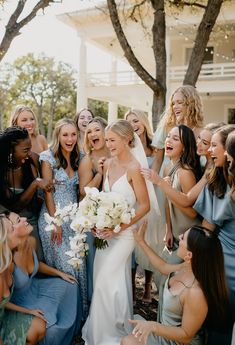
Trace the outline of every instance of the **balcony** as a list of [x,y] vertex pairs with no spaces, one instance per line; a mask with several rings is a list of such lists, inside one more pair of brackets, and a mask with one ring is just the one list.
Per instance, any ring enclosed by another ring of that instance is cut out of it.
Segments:
[[[86,85],[87,87],[108,86],[115,86],[134,85],[143,84],[143,82],[134,71],[119,71],[116,73],[107,72],[91,73],[87,73]],[[218,81],[235,79],[235,63],[227,63],[223,64],[206,64],[202,65],[201,71],[199,77],[199,81],[209,80]],[[169,82],[182,82],[186,72],[188,66],[179,66],[175,67],[170,67],[169,72]]]

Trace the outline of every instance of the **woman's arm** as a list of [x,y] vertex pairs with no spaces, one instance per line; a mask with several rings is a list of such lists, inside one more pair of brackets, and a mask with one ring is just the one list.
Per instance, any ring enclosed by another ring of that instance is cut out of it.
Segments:
[[203,176],[191,189],[187,194],[178,191],[173,188],[167,181],[162,178],[151,169],[146,169],[142,168],[141,171],[142,175],[147,179],[151,181],[159,187],[166,195],[172,202],[179,206],[185,207],[192,206],[196,200],[201,191],[206,184],[207,182],[205,175],[205,173]]
[[159,149],[155,148],[154,151],[154,157],[155,157],[152,165],[152,169],[157,173],[159,173],[161,168],[162,163],[164,158],[164,149]]
[[147,189],[145,181],[140,172],[140,169],[139,164],[134,164],[128,169],[127,174],[128,180],[132,183],[133,189],[134,190],[137,202],[137,208],[135,214],[135,218],[134,216],[129,224],[122,224],[121,226],[122,230],[124,230],[130,226],[134,224],[144,216],[150,209],[150,203]]
[[94,187],[98,188],[100,185],[102,181],[102,170],[97,171],[97,172],[94,176],[93,171],[93,165],[91,159],[89,155],[85,155],[87,156],[84,156],[80,164],[78,169],[79,181],[80,198],[82,199],[85,195],[85,190],[83,189],[87,186],[90,187]]
[[[56,206],[54,200],[52,191],[45,191],[44,196],[45,198],[45,202],[49,215],[53,217],[56,210]],[[53,172],[50,163],[47,161],[42,161],[41,167],[42,171],[42,177],[48,180],[52,181],[54,176],[53,177]],[[52,241],[58,243],[56,244],[61,244],[62,242],[62,228],[58,226],[55,226],[55,230],[51,232],[51,239]]]
[[141,248],[148,258],[150,262],[154,267],[157,270],[161,273],[165,275],[167,275],[171,273],[172,272],[179,270],[182,266],[184,264],[170,264],[165,261],[156,253],[153,250],[145,241],[145,237],[144,239],[146,228],[147,230],[147,221],[144,221],[140,226],[138,229],[133,231],[134,237],[136,241],[140,248]]
[[19,212],[23,210],[31,201],[38,188],[40,188],[44,190],[44,191],[49,190],[52,188],[52,183],[44,179],[38,178],[36,178],[22,194],[21,194],[19,199],[13,204],[11,204],[11,210],[17,212]]
[[46,322],[48,321],[43,317],[44,313],[39,309],[28,309],[14,304],[10,302],[8,302],[7,304],[6,302],[5,308],[9,310],[20,312],[26,314],[32,315],[38,317],[42,319]]
[[166,326],[157,322],[150,321],[136,320],[132,320],[130,321],[135,327],[132,333],[139,341],[144,341],[144,344],[148,344],[147,343],[148,336],[152,333],[166,339],[172,340],[179,343],[188,344],[192,340],[195,335],[200,329],[204,322],[208,311],[207,303],[201,289],[190,288],[192,289],[185,289],[187,290],[183,304],[183,311],[182,322],[181,326],[177,327],[171,326]]
[[[67,274],[52,267],[45,264],[46,263],[40,262],[39,263],[39,272],[45,274],[45,275],[56,276],[62,278],[62,279],[71,283],[77,283],[77,282],[76,278],[69,274]],[[46,284],[46,279],[45,282]]]
[[[191,170],[181,169],[179,169],[178,172],[178,177],[181,188],[183,193],[186,195],[189,193],[196,184],[196,180],[195,176]],[[184,214],[193,219],[197,217],[197,212],[191,207],[183,207],[177,202],[173,202],[177,208],[179,208]]]

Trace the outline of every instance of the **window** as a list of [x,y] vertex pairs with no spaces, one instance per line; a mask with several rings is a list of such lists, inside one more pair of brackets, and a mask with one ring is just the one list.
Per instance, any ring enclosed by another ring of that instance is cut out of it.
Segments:
[[235,108],[229,108],[228,111],[228,124],[235,124]]
[[[203,62],[203,64],[208,64],[213,63],[214,51],[214,47],[210,46],[212,47],[207,47],[205,51]],[[186,48],[185,55],[185,64],[188,65],[191,56],[192,50],[194,48]]]

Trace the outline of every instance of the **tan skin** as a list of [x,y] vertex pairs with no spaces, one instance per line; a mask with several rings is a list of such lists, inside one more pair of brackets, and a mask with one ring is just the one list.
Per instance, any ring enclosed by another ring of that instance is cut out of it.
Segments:
[[31,151],[31,142],[29,138],[20,141],[14,148],[13,159],[14,168],[10,168],[8,177],[10,186],[16,188],[23,188],[23,181],[24,177],[22,168],[26,160],[31,157],[34,163],[31,166],[32,172],[35,178],[35,179],[29,186],[21,195],[18,201],[14,205],[10,205],[12,209],[19,212],[27,206],[31,201],[37,189],[39,188],[45,191],[53,189],[52,183],[45,179],[37,179],[39,168],[38,155],[32,152]]
[[[137,231],[134,232],[135,239],[140,247],[148,257],[153,266],[163,274],[168,275],[173,272],[176,272],[169,280],[169,289],[174,296],[178,295],[183,308],[183,312],[181,325],[177,327],[171,326],[166,326],[157,322],[152,321],[134,320],[130,320],[130,322],[134,327],[131,335],[123,338],[121,345],[138,345],[136,344],[146,345],[148,337],[151,333],[164,338],[182,343],[189,343],[201,327],[204,322],[207,315],[208,309],[207,303],[203,292],[192,271],[191,263],[192,257],[192,253],[187,248],[187,238],[189,230],[186,231],[184,235],[181,235],[177,254],[185,263],[172,265],[167,263],[152,250],[146,243],[144,239],[144,234],[146,230],[146,222],[144,222]],[[184,287],[188,285],[188,289]]]
[[[68,164],[65,171],[70,179],[74,176],[75,172],[72,167],[70,159],[72,150],[77,142],[77,131],[76,127],[70,124],[64,124],[61,128],[59,135],[59,139],[62,152]],[[56,210],[56,206],[53,197],[52,191],[46,191],[45,196],[45,200],[48,212],[53,217]],[[54,176],[53,175],[53,171],[49,162],[43,160],[41,167],[42,171],[42,175],[46,180],[53,181]],[[51,241],[59,246],[62,242],[62,228],[58,226],[55,226],[55,230],[52,231],[51,236]]]
[[27,129],[31,140],[32,147],[32,151],[38,154],[48,149],[48,145],[46,139],[43,135],[38,134],[36,135],[34,134],[36,126],[36,120],[34,115],[31,111],[27,110],[23,110],[18,116],[16,121],[16,125]]
[[[150,207],[148,194],[146,185],[144,180],[142,176],[141,176],[139,163],[136,160],[132,155],[129,148],[128,143],[129,142],[128,138],[124,138],[115,133],[110,130],[105,131],[106,144],[110,151],[111,158],[105,161],[104,166],[102,161],[101,164],[103,167],[103,175],[105,179],[107,168],[108,170],[108,175],[109,185],[111,189],[113,185],[122,175],[124,175],[126,172],[128,181],[134,190],[137,201],[138,206],[136,210],[136,214],[129,224],[121,224],[121,231],[125,231],[129,227],[134,224],[140,219],[148,212]],[[110,239],[115,236],[119,236],[110,229],[102,230],[102,239]]]
[[[28,314],[34,315],[35,317],[33,318],[29,329],[27,334],[26,343],[28,345],[37,345],[38,341],[42,340],[45,335],[46,325],[45,320],[41,317],[36,316],[34,312],[26,309],[27,308],[20,307],[10,302],[8,302],[5,307],[7,309],[16,311]],[[14,269],[14,264],[12,263],[9,268],[0,274],[0,302],[1,299],[10,295],[10,290],[13,283],[12,277],[12,273]],[[11,220],[7,220],[7,226],[9,226],[9,244],[11,249],[15,248],[16,244],[19,244],[19,236],[23,235],[20,230],[15,227]],[[32,226],[27,224],[24,229],[24,235],[31,230],[32,232]],[[10,216],[14,214],[11,212]]]
[[[87,129],[87,137],[89,142],[89,146],[93,149],[90,153],[83,157],[78,170],[79,178],[80,200],[85,196],[85,192],[84,187],[88,186],[89,187],[94,187],[99,188],[102,181],[102,168],[99,163],[100,159],[103,161],[109,156],[109,152],[106,146],[105,141],[104,134],[104,130],[99,123],[95,123],[88,124]],[[96,174],[94,175],[93,171],[96,171]]]

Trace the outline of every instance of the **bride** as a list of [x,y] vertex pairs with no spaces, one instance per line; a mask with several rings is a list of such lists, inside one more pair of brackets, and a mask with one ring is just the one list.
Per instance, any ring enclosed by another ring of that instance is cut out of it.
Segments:
[[130,328],[128,321],[133,315],[133,309],[131,279],[131,255],[135,244],[132,231],[135,223],[139,220],[149,211],[150,205],[146,184],[140,172],[140,165],[132,153],[135,149],[135,141],[134,132],[131,125],[125,120],[118,120],[109,125],[106,129],[105,134],[107,147],[110,149],[111,158],[105,161],[103,168],[103,190],[107,192],[114,191],[122,194],[133,208],[134,205],[136,209],[136,215],[128,225],[121,223],[121,231],[117,234],[110,229],[102,231],[102,237],[108,241],[108,248],[97,250],[94,263],[94,290],[89,315],[83,329],[82,335],[86,345],[119,345],[122,337],[130,332]]

